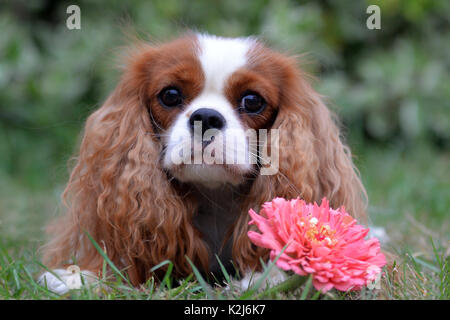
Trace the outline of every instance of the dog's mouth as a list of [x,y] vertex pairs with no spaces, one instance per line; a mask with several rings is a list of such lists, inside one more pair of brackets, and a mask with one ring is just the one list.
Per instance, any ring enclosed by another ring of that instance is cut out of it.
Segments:
[[253,171],[253,166],[250,162],[248,155],[247,145],[241,142],[239,143],[227,144],[224,139],[213,135],[207,139],[200,140],[193,137],[186,137],[178,143],[166,147],[163,159],[164,168],[175,178],[181,182],[200,184],[207,187],[213,187],[225,184],[239,185],[246,179],[243,177]]
[[225,184],[230,184],[236,186],[244,182],[246,174],[248,174],[247,170],[243,170],[240,166],[225,164],[206,164],[183,164],[171,166],[168,170],[173,177],[179,181],[185,183],[199,184],[200,185],[211,188],[215,188]]

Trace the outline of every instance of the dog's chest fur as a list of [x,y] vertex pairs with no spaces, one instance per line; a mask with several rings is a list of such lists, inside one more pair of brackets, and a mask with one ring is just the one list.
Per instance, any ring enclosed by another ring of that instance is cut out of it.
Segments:
[[[216,189],[196,188],[194,192],[198,202],[198,209],[194,217],[194,226],[201,232],[202,238],[209,247],[209,272],[214,274],[217,277],[221,277],[222,272],[215,256],[217,254],[221,261],[228,271],[234,274],[234,269],[231,262],[232,258],[232,238],[230,232],[230,228],[236,220],[241,210],[241,202],[245,194],[245,189],[241,187],[237,188],[226,185]],[[225,237],[229,238],[224,244]]]

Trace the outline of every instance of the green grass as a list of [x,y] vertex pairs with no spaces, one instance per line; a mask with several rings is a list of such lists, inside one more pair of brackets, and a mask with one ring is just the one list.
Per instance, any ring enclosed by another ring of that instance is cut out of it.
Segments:
[[[0,299],[208,299],[392,299],[450,299],[449,219],[450,197],[449,154],[420,149],[417,153],[403,153],[390,149],[372,149],[363,151],[357,161],[369,194],[371,223],[385,228],[390,240],[384,247],[401,258],[396,263],[394,270],[385,270],[380,291],[366,289],[356,293],[343,293],[333,290],[325,294],[317,293],[308,279],[300,288],[286,291],[286,287],[280,286],[258,290],[265,281],[256,282],[255,286],[246,291],[242,291],[232,284],[213,287],[208,286],[194,267],[194,273],[174,286],[170,261],[165,261],[153,269],[166,267],[167,271],[162,281],[149,280],[138,288],[131,287],[125,273],[115,267],[105,254],[104,267],[113,271],[109,277],[100,279],[99,285],[93,287],[87,286],[60,296],[37,284],[35,280],[42,270],[38,249],[44,242],[43,229],[47,221],[57,214],[62,186],[32,191],[8,177],[1,177],[0,181]],[[231,279],[230,275],[224,271],[225,279]]]

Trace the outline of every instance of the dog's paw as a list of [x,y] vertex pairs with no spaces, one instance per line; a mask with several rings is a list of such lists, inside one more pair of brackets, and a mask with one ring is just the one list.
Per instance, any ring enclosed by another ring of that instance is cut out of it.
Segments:
[[39,277],[38,282],[40,285],[45,286],[51,291],[59,294],[63,294],[67,293],[70,289],[77,289],[81,288],[82,284],[91,284],[95,282],[98,278],[92,272],[83,270],[82,272],[77,266],[71,266],[66,269],[55,269],[50,272],[45,272]]
[[252,286],[255,286],[258,282],[262,280],[261,284],[257,290],[265,290],[265,289],[276,285],[282,282],[289,277],[280,269],[274,266],[270,271],[266,278],[262,279],[264,273],[260,272],[247,272],[242,279],[234,283],[235,286],[239,287],[241,291],[245,291],[252,288]]

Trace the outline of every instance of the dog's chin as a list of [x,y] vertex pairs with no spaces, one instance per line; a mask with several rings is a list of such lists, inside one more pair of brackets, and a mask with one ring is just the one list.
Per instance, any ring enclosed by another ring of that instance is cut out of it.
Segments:
[[237,165],[217,164],[180,164],[182,165],[173,166],[168,170],[174,178],[183,183],[195,184],[212,189],[218,188],[223,185],[228,184],[235,186],[242,184],[245,180],[245,174],[247,173],[248,169],[242,166]]

